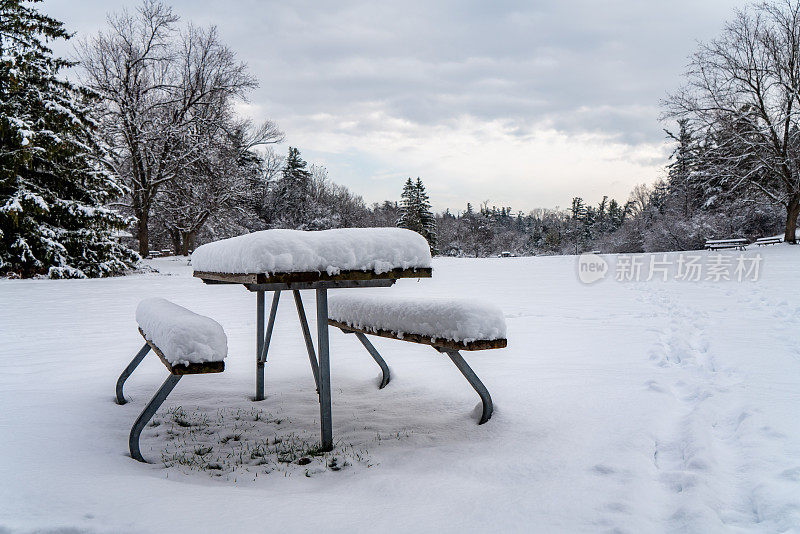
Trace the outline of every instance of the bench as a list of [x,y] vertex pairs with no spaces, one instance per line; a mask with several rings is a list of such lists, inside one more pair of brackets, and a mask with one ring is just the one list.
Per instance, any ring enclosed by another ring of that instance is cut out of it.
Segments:
[[750,243],[745,239],[742,238],[738,239],[707,240],[705,243],[705,248],[709,250],[732,249],[746,250],[746,246]]
[[478,425],[489,421],[493,411],[491,396],[485,386],[461,356],[460,351],[473,351],[503,348],[507,347],[506,326],[502,312],[494,306],[461,299],[402,298],[385,296],[342,295],[331,295],[328,300],[328,323],[346,333],[355,335],[383,371],[379,389],[385,387],[390,381],[389,369],[384,360],[366,336],[371,335],[429,345],[439,352],[447,355],[479,395],[482,402],[482,413]]
[[170,374],[166,380],[135,421],[129,436],[129,447],[132,458],[145,463],[139,447],[139,437],[143,429],[183,376],[193,374],[219,373],[224,371],[224,359],[227,354],[227,338],[221,326],[215,320],[194,313],[163,298],[152,298],[141,301],[136,310],[136,320],[139,326],[139,332],[145,340],[145,344],[121,374],[116,384],[116,400],[118,404],[126,404],[123,392],[124,383],[151,349],[166,367]]
[[755,241],[755,244],[758,246],[776,244],[783,243],[783,239],[780,237],[763,237],[765,238],[760,238]]

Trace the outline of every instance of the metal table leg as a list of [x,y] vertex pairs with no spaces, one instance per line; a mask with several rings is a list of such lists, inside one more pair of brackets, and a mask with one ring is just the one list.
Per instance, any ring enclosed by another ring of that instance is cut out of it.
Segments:
[[327,288],[316,288],[318,347],[318,364],[321,434],[321,451],[331,451],[333,447],[332,424],[331,389],[329,355],[328,322]]
[[256,377],[257,383],[256,400],[264,400],[264,370],[274,325],[278,305],[280,297],[280,290],[276,290],[273,297],[267,327],[266,336],[264,333],[264,291],[258,291],[257,330],[257,335],[259,339],[257,341],[257,372]]
[[382,389],[390,382],[390,372],[388,366],[377,350],[363,333],[359,332],[354,332],[355,335],[380,367],[382,371],[382,379],[378,389]]
[[123,394],[123,387],[125,382],[135,369],[141,362],[150,350],[150,345],[146,343],[144,345],[118,378],[116,385],[116,402],[121,405],[127,402]]
[[269,348],[272,335],[278,306],[281,292],[280,290],[275,290],[271,306],[269,318],[267,325],[267,328],[261,354],[260,352],[260,360],[265,364],[267,360],[267,355]]
[[129,439],[129,449],[132,457],[141,462],[146,462],[141,454],[139,446],[139,438],[143,429],[176,385],[181,378],[181,375],[174,375],[170,374],[161,387],[144,409],[135,422],[130,432]]
[[260,358],[262,351],[264,340],[264,290],[257,291],[256,337],[256,385],[255,400],[259,401],[264,399],[264,364]]
[[319,392],[318,364],[314,347],[311,337],[301,297],[299,290],[293,290],[293,294],[307,350],[318,394]]

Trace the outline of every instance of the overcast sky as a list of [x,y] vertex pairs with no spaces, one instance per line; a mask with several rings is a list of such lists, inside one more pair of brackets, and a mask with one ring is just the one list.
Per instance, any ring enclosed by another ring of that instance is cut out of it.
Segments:
[[[307,161],[325,165],[334,181],[346,185],[369,202],[398,199],[405,177],[422,177],[436,209],[463,210],[467,201],[527,210],[537,207],[566,207],[575,195],[595,204],[605,193],[624,201],[633,186],[662,177],[669,152],[659,120],[659,100],[680,84],[686,60],[698,41],[713,38],[743,1],[729,0],[635,0],[444,2],[405,0],[399,2],[338,0],[334,2],[263,1],[248,0],[208,1],[176,0],[170,3],[185,22],[217,26],[222,38],[250,68],[261,84],[240,111],[256,121],[271,118],[286,132],[286,142],[279,150],[296,145]],[[106,12],[138,5],[132,0],[45,0],[42,8],[80,36],[97,32],[105,23]],[[58,53],[72,48],[58,46]]]

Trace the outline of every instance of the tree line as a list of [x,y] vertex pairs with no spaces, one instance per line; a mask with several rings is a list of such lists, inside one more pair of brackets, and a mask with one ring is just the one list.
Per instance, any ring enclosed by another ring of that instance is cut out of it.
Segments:
[[[325,167],[305,162],[296,146],[283,156],[272,148],[285,137],[273,120],[255,124],[235,114],[234,104],[245,99],[257,82],[213,28],[184,24],[161,0],[145,0],[134,10],[109,15],[105,28],[76,45],[76,62],[54,57],[46,42],[71,37],[61,23],[34,9],[35,1],[6,0],[0,4],[0,274],[16,276],[84,277],[116,275],[134,266],[139,257],[119,240],[130,229],[139,256],[164,247],[186,255],[199,243],[266,228],[322,229],[355,226],[404,226],[425,235],[434,253],[458,256],[485,256],[503,253],[524,254],[661,251],[698,248],[709,237],[757,237],[781,231],[786,242],[795,242],[800,198],[800,0],[755,5],[737,12],[718,38],[700,45],[690,60],[684,85],[663,101],[663,120],[674,121],[677,130],[666,132],[675,147],[662,180],[635,188],[625,203],[606,197],[594,206],[575,196],[569,208],[514,211],[511,207],[467,204],[463,211],[434,213],[421,178],[406,179],[398,200],[367,205],[361,196],[329,179]],[[66,81],[60,72],[74,66],[80,77],[77,83]]]

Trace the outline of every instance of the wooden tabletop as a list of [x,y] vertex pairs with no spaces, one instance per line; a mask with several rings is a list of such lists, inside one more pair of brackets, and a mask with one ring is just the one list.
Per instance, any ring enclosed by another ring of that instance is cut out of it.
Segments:
[[325,281],[354,281],[377,280],[394,280],[402,278],[430,278],[432,274],[432,268],[412,268],[410,269],[395,269],[381,273],[377,273],[373,271],[345,270],[333,275],[323,272],[300,272],[253,274],[221,273],[194,271],[193,276],[201,279],[207,283],[222,283],[251,285],[259,284],[311,283]]

